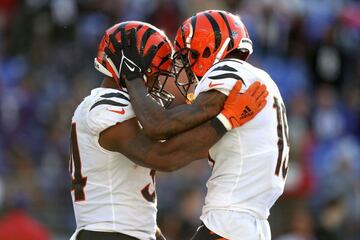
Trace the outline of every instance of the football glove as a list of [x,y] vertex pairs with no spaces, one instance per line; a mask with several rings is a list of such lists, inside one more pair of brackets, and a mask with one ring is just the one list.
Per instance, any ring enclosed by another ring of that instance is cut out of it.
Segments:
[[224,105],[223,110],[218,114],[217,118],[224,126],[228,131],[241,126],[252,119],[263,109],[267,102],[266,97],[268,96],[268,92],[265,85],[261,84],[257,81],[252,84],[243,95],[239,92],[242,86],[242,81],[237,81],[227,98]]
[[[139,52],[137,48],[136,29],[131,29],[127,31],[122,27],[109,36],[109,40],[115,51],[113,53],[109,47],[109,46],[105,48],[107,62],[113,70],[112,74],[115,80],[131,80],[137,78],[144,78],[145,73],[150,67],[153,59],[157,51],[157,46],[151,46],[144,56],[143,49]],[[115,36],[120,30],[121,36],[121,42],[118,41]]]

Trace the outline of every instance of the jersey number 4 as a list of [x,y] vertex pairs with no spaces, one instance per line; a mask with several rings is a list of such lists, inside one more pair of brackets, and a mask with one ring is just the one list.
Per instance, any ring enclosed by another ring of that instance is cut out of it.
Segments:
[[69,169],[71,176],[72,180],[71,185],[71,191],[74,191],[75,201],[84,201],[85,199],[84,187],[86,186],[87,181],[87,177],[83,177],[81,171],[81,162],[77,138],[76,127],[76,123],[72,123],[71,129],[70,150],[70,156]]
[[275,176],[279,176],[281,171],[281,173],[282,177],[285,178],[287,174],[288,169],[289,151],[289,137],[287,121],[286,114],[286,110],[284,104],[280,104],[278,99],[274,96],[274,102],[273,106],[276,110],[277,116],[277,126],[278,144],[277,142],[278,148],[278,157],[275,172]]

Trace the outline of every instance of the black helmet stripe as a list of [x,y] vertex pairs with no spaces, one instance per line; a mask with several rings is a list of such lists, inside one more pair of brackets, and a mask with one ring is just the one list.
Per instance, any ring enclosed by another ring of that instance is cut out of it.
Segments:
[[221,43],[222,38],[220,29],[218,24],[214,18],[208,13],[204,13],[207,18],[211,24],[214,32],[215,38],[215,47],[214,52],[216,52],[219,47]]
[[144,51],[146,44],[151,35],[155,33],[156,31],[154,29],[150,28],[148,28],[145,32],[142,38],[141,44],[140,51]]
[[228,49],[230,49],[234,47],[234,40],[232,34],[232,33],[229,22],[227,18],[223,12],[219,12],[219,13],[223,19],[227,27],[228,32],[230,39],[230,40],[229,44]]
[[140,30],[140,29],[145,25],[141,24],[137,26],[136,31],[136,32]]
[[157,45],[155,51],[156,51],[154,56],[156,56],[158,52],[165,43],[165,41],[163,41],[158,44],[160,45]]
[[[119,25],[112,34],[110,34],[109,38],[110,42],[108,44],[113,40],[116,40],[117,41],[115,37],[116,34],[120,32],[125,31],[125,27],[127,26],[129,22],[124,22],[120,24]],[[106,61],[103,61],[103,65],[105,62]],[[106,60],[105,57],[104,60]]]
[[125,28],[128,24],[130,22],[124,22],[120,24],[117,28],[111,35],[115,35],[123,29],[125,29]]
[[170,59],[171,59],[171,54],[169,54],[164,57],[162,59],[158,67],[162,66],[162,64],[164,64],[166,62]]
[[180,50],[182,48],[177,40],[176,42],[175,40],[175,44]]
[[162,41],[162,43],[161,41],[157,47],[158,51],[165,43],[165,41]]

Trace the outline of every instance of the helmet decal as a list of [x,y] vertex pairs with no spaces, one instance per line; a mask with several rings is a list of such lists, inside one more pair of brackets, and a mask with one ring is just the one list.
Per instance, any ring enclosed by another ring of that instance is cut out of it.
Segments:
[[215,38],[215,45],[214,52],[216,52],[219,47],[221,43],[222,35],[221,37],[221,32],[218,24],[215,20],[210,14],[206,12],[205,15],[211,24],[211,26],[212,26]]
[[233,35],[235,31],[231,31],[230,25],[228,20],[224,13],[220,11],[219,13],[220,15],[223,19],[226,25],[228,32],[228,34],[230,38],[230,43],[229,41],[228,49],[232,49],[234,46],[234,38],[235,38],[237,37]]

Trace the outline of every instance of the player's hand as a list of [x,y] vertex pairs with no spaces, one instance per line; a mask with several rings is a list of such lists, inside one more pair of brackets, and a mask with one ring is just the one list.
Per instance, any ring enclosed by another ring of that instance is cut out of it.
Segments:
[[221,112],[218,117],[223,124],[228,130],[241,126],[252,119],[263,109],[267,102],[266,97],[268,96],[268,92],[266,86],[257,81],[252,84],[247,90],[246,92],[242,94],[239,92],[242,86],[242,81],[237,81],[230,93],[227,99]]
[[[104,50],[106,55],[105,54],[107,69],[109,69],[114,79],[118,82],[120,82],[120,77],[119,75],[121,67],[121,63],[123,58],[123,48],[121,42],[118,42],[115,36],[119,31],[119,28],[118,30],[113,33],[113,34],[109,35],[109,42],[110,42]],[[110,46],[112,46],[112,50],[111,48]]]
[[[132,29],[126,32],[123,27],[119,27],[119,29],[110,35],[109,34],[109,38],[110,42],[114,49],[114,51],[112,51],[109,46],[105,48],[105,52],[107,56],[107,64],[113,69],[112,73],[113,77],[117,80],[122,79],[131,80],[137,78],[143,78],[146,72],[150,67],[153,59],[157,51],[157,47],[152,45],[144,56],[143,49],[139,52],[137,48],[136,30]],[[122,41],[118,41],[115,36],[120,30],[121,40]]]

